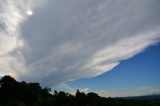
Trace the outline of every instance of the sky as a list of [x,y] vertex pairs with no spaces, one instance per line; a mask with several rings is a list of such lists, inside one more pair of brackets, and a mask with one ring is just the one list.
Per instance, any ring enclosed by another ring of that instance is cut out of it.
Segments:
[[148,48],[143,52],[135,56],[134,57],[124,61],[118,66],[111,71],[96,77],[92,78],[81,79],[79,80],[67,82],[67,87],[63,86],[65,85],[60,85],[59,89],[65,88],[64,90],[68,91],[72,91],[76,92],[76,89],[80,88],[83,92],[83,88],[84,89],[88,90],[85,92],[89,92],[90,91],[99,93],[100,95],[109,97],[112,96],[116,97],[119,96],[137,96],[142,95],[159,94],[160,92],[160,77],[159,79],[160,71],[160,60],[159,56],[160,52],[160,45],[156,45]]
[[88,0],[19,0],[1,0],[0,3],[0,76],[6,75],[10,75],[19,80],[24,80],[30,82],[40,82],[42,86],[48,86],[54,89],[63,90],[75,93],[76,89],[86,92],[94,91],[103,96],[131,96],[151,94],[160,93],[160,78],[157,77],[160,73],[160,56],[159,58],[160,50],[160,16],[159,12],[160,8],[160,0]]

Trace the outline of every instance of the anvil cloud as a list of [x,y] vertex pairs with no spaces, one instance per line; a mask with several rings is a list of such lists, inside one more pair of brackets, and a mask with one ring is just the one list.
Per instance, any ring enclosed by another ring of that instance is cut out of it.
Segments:
[[[0,75],[10,74],[21,80],[38,81],[45,85],[50,85],[54,86],[60,83],[76,79],[94,77],[111,70],[115,67],[120,64],[122,60],[126,60],[143,51],[148,47],[159,42],[160,34],[160,16],[159,12],[160,8],[160,1],[158,0],[107,0],[38,0],[34,1],[28,0],[22,0],[20,3],[19,0],[1,0],[0,3]],[[28,9],[34,13],[31,15],[27,15]]]

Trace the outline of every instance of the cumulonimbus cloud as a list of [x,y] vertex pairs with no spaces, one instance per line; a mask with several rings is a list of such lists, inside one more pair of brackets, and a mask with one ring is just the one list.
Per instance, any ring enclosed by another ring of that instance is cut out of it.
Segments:
[[[43,84],[54,85],[67,81],[81,78],[92,77],[99,75],[111,70],[115,67],[120,64],[121,61],[129,58],[141,52],[146,48],[159,42],[160,34],[160,15],[159,13],[160,5],[160,0],[147,0],[143,1],[139,0],[114,0],[116,1],[108,0],[38,0],[34,1],[28,0],[24,0],[23,2],[19,2],[19,0],[2,0],[0,3],[1,13],[0,20],[0,75],[10,74],[20,79],[39,81]],[[42,5],[35,7],[38,2]]]

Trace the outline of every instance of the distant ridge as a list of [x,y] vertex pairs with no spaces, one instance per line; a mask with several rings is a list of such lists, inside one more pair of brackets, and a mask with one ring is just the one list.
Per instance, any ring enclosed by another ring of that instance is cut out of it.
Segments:
[[35,82],[28,83],[24,81],[20,82],[16,81],[13,77],[9,76],[5,76],[0,79],[0,106],[160,106],[160,95],[152,96],[147,96],[129,97],[119,98],[115,98],[107,97],[109,98],[99,96],[99,95],[93,92],[85,93],[78,90],[76,91],[75,95],[73,95],[63,91],[59,91],[59,92],[55,90],[53,94],[51,93],[51,89],[47,87],[43,88],[41,87],[39,83],[35,83]]
[[121,97],[119,98],[125,99],[129,99],[142,100],[154,100],[158,101],[156,100],[160,101],[160,94],[158,93],[154,94],[152,94],[140,96],[135,96],[125,97]]

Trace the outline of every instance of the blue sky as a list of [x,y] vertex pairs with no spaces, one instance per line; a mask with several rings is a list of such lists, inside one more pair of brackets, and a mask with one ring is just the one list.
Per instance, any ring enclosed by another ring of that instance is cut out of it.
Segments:
[[[87,88],[91,89],[88,91],[96,91],[103,90],[118,89],[122,90],[131,89],[135,89],[143,87],[154,87],[159,87],[160,83],[160,77],[159,79],[160,71],[160,56],[159,58],[160,52],[160,45],[156,45],[148,48],[143,52],[137,55],[130,59],[124,61],[118,66],[111,71],[104,74],[96,77],[94,78],[83,79],[69,82],[68,85],[73,87],[74,88]],[[160,92],[155,92],[155,93],[159,93]],[[158,88],[159,90],[160,91],[160,89]],[[148,94],[150,93],[149,91]]]
[[30,82],[40,82],[42,86],[51,86],[49,87],[65,90],[74,93],[78,87],[81,91],[94,91],[103,96],[125,96],[142,95],[150,93],[158,93],[160,88],[158,74],[159,76],[159,47],[158,43],[160,42],[160,16],[159,12],[160,8],[160,0],[114,0],[33,0],[11,0],[1,0],[0,5],[0,76],[6,75],[10,75],[20,81],[24,80]]

